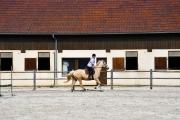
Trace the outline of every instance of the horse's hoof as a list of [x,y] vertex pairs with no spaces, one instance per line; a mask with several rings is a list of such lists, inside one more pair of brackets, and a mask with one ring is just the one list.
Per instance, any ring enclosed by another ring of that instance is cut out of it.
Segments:
[[75,90],[71,89],[71,93],[72,92]]
[[101,89],[101,90],[98,91],[103,92],[105,91]]
[[81,90],[84,92],[88,90],[86,89]]
[[97,89],[97,87],[94,87],[94,89]]

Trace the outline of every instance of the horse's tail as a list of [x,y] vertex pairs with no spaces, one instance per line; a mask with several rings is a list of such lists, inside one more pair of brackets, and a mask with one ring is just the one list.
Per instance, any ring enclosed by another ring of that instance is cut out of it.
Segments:
[[73,70],[69,72],[66,77],[67,77],[67,81],[63,82],[65,83],[69,82],[71,79],[73,75],[74,71],[75,70]]

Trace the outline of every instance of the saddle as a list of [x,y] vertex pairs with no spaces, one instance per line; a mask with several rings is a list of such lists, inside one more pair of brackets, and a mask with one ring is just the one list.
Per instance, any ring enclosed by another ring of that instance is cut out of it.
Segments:
[[85,73],[89,75],[89,72],[87,68],[85,68]]

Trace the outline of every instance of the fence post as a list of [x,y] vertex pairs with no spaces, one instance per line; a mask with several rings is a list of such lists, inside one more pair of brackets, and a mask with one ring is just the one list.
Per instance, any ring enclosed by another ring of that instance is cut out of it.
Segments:
[[54,71],[54,80],[53,87],[57,86],[56,85],[56,71]]
[[55,87],[56,81],[56,72],[55,74],[56,68],[56,50],[54,53],[54,76],[53,87]]
[[11,65],[11,94],[13,97],[13,80],[12,82],[13,76],[13,67]]
[[111,68],[111,90],[113,90],[113,70]]
[[150,70],[150,89],[152,89],[153,83],[153,72],[151,68]]
[[34,70],[33,75],[33,89],[35,92],[36,88],[36,70]]
[[1,72],[0,75],[0,98],[2,96],[1,93]]

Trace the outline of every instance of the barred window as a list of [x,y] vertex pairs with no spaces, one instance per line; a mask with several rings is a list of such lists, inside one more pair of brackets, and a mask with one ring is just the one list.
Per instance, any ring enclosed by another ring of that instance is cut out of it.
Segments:
[[169,69],[178,70],[180,69],[180,51],[169,51],[168,58],[168,67]]
[[11,71],[11,69],[13,66],[13,53],[11,52],[2,52],[4,53],[0,53],[0,70],[3,71]]
[[50,70],[50,53],[48,52],[39,52],[38,55],[38,70]]
[[127,51],[126,54],[126,70],[138,70],[138,52],[136,51]]

